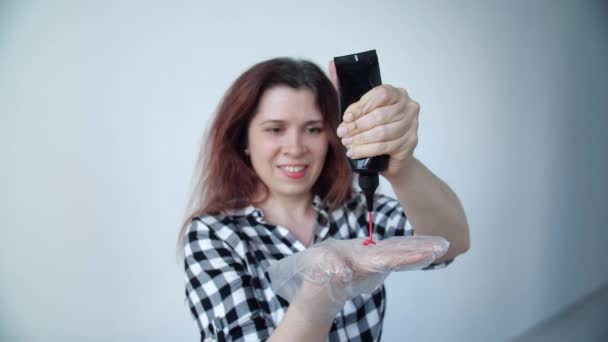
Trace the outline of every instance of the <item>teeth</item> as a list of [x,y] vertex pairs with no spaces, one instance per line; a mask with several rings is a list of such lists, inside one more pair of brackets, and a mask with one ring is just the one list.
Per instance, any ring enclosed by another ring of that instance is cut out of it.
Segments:
[[295,167],[293,166],[285,166],[281,168],[289,172],[293,173],[302,171],[305,168],[302,166]]

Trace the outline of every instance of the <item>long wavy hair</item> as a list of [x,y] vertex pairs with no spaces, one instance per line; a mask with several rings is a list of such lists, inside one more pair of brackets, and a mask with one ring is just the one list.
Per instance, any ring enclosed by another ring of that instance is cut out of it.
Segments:
[[[351,195],[353,175],[350,169],[341,143],[335,132],[339,124],[339,110],[338,95],[331,82],[319,67],[310,61],[287,58],[276,58],[256,64],[239,76],[226,92],[219,106],[206,138],[202,143],[194,181],[195,185],[191,195],[189,204],[179,236],[178,243],[181,247],[183,237],[193,218],[206,214],[220,213],[226,210],[242,208],[248,205],[262,202],[268,197],[268,190],[254,170],[248,157],[244,152],[247,142],[247,131],[262,96],[267,89],[282,85],[297,89],[305,88],[313,92],[325,124],[329,145],[323,168],[312,189],[313,194],[318,194],[331,211],[344,204]],[[265,194],[261,200],[254,203],[252,197],[260,185]]]

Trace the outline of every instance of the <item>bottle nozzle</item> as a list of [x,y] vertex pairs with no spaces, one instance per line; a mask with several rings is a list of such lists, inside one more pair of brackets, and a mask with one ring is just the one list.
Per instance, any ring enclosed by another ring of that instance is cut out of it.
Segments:
[[361,173],[358,178],[358,184],[364,194],[366,201],[368,212],[372,212],[374,208],[373,207],[373,198],[376,190],[379,184],[379,178],[378,173]]

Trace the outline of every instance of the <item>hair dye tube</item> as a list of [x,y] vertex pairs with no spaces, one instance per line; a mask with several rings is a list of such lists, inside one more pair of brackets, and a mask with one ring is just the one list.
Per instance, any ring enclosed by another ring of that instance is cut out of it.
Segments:
[[[378,59],[375,49],[368,51],[344,56],[334,57],[334,60],[338,82],[341,122],[347,108],[353,103],[359,101],[362,96],[373,88],[382,84]],[[379,178],[378,173],[385,170],[388,166],[389,158],[387,154],[368,158],[354,159],[348,158],[351,169],[358,174],[358,184],[365,196],[368,212],[373,212],[373,197],[379,183]]]

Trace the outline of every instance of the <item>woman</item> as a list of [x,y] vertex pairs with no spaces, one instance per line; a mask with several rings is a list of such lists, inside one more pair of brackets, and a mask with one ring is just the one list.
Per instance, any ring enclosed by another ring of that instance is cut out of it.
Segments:
[[427,269],[444,266],[469,248],[468,227],[463,210],[456,195],[412,155],[416,145],[419,107],[404,90],[385,85],[373,89],[346,110],[345,122],[339,123],[335,70],[330,62],[330,73],[334,83],[313,63],[285,58],[279,58],[256,64],[238,78],[224,96],[201,154],[197,188],[193,194],[191,212],[180,234],[185,247],[186,297],[201,334],[201,340],[272,340],[309,341],[380,340],[385,304],[385,288],[381,286],[371,293],[354,293],[333,309],[326,307],[328,292],[306,292],[303,285],[299,297],[289,303],[274,292],[268,272],[269,266],[273,261],[309,255],[308,251],[339,241],[349,250],[358,248],[357,238],[366,236],[367,213],[363,196],[352,190],[353,178],[344,154],[345,145],[351,158],[360,158],[383,154],[390,155],[389,167],[382,175],[389,181],[399,200],[380,195],[376,197],[375,236],[377,240],[414,235],[440,236],[450,241],[450,248]]

